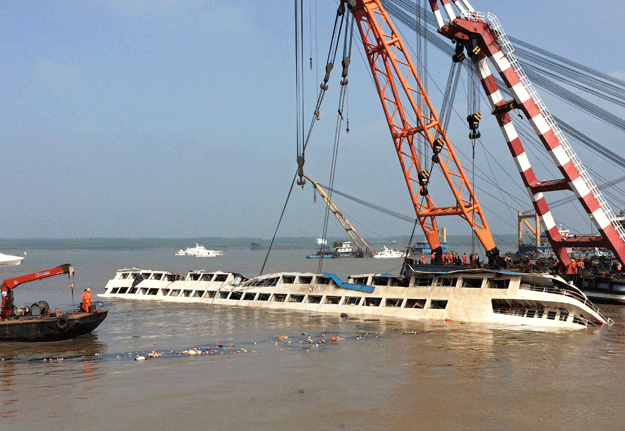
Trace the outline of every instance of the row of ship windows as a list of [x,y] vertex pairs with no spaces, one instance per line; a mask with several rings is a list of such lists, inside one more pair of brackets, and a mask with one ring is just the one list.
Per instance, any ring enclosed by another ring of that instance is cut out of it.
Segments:
[[[280,281],[284,284],[304,284],[335,285],[334,281],[330,278],[318,276],[288,275],[283,275],[279,277],[273,277],[251,280],[244,284],[249,287],[260,286],[276,286]],[[371,278],[370,285],[368,277],[356,277],[352,280],[354,284],[380,286],[392,286],[409,287],[409,279],[396,277],[377,276]],[[445,287],[456,287],[458,283],[458,277],[415,277],[411,286],[420,287],[438,286]],[[227,281],[229,274],[189,273],[184,280],[223,282]],[[164,273],[122,273],[119,279],[134,279],[140,276],[145,280],[162,280],[171,279],[174,274]],[[482,288],[484,278],[463,277],[461,281],[461,287],[468,288]],[[508,289],[510,279],[487,279],[486,287],[496,289]]]
[[127,287],[111,288],[109,294],[117,294],[158,296],[201,298],[212,298],[236,300],[303,303],[366,306],[408,308],[415,308],[446,309],[448,300],[430,300],[428,308],[426,299],[399,298],[332,296],[331,295],[279,294],[251,292],[230,292],[170,289]]
[[[514,301],[493,299],[492,302],[493,311],[494,313],[520,317],[541,319],[545,317],[548,320],[557,320],[565,322],[569,319],[570,313],[566,310],[546,310],[542,308],[533,308],[527,304],[525,304],[520,301]],[[590,322],[578,316],[573,314],[573,323],[585,326],[589,324]]]

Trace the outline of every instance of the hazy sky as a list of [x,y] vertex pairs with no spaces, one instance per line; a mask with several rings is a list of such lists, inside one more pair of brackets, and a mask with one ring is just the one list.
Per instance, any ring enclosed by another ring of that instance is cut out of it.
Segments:
[[[86,1],[7,1],[0,3],[0,123],[4,180],[0,237],[19,238],[247,236],[269,238],[274,231],[296,167],[293,2],[149,0]],[[623,0],[587,1],[473,1],[475,9],[496,14],[508,34],[610,74],[625,78],[625,51],[617,36],[625,33]],[[355,43],[350,77],[349,106],[350,133],[342,137],[335,188],[410,216],[413,212],[375,89],[363,60],[361,45]],[[336,68],[307,156],[306,174],[327,185],[329,157],[334,137],[340,71]],[[294,189],[279,236],[318,236],[321,232],[324,206],[309,187]],[[366,236],[408,235],[412,225],[338,199],[337,204]],[[317,37],[318,57],[324,62],[337,3],[333,0],[317,0],[316,33],[307,24],[305,32]],[[478,194],[483,206],[501,213],[487,220],[497,234],[514,233],[508,210]],[[501,135],[496,128],[482,142],[501,153],[504,169],[516,171]],[[450,62],[431,49],[431,77],[444,89]],[[306,125],[314,108],[318,72],[316,59],[314,71],[306,70]],[[606,136],[622,147],[622,136],[613,138],[599,128],[590,135],[603,144]],[[445,223],[453,232],[469,234],[463,222],[455,219]],[[330,237],[345,237],[335,220],[331,220]],[[458,127],[458,137],[466,136],[466,124]],[[469,140],[459,138],[466,151]]]

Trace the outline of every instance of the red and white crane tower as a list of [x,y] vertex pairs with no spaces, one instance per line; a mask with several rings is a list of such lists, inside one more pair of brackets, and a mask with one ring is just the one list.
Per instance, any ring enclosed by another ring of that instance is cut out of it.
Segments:
[[[442,12],[437,0],[428,0],[436,20],[439,33],[456,43],[456,54],[465,49],[473,64],[492,108],[492,113],[495,117],[505,138],[536,212],[540,217],[547,236],[555,254],[562,264],[569,268],[571,260],[566,248],[579,247],[604,247],[611,250],[619,261],[625,266],[625,231],[594,182],[569,144],[557,123],[549,112],[513,54],[513,48],[495,16],[476,12],[467,0],[440,0]],[[560,233],[547,203],[545,193],[563,190],[572,191],[598,231],[598,236],[565,236]],[[509,113],[514,108],[522,111],[563,177],[542,181],[537,179]],[[489,64],[493,65],[514,99],[508,100],[504,99],[497,85]]]

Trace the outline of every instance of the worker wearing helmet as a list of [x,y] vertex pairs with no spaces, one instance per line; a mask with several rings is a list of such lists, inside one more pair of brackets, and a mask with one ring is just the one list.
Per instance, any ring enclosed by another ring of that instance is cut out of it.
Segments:
[[89,312],[91,304],[91,300],[92,300],[90,292],[90,288],[86,288],[83,293],[82,296],[82,307],[83,311],[88,312]]

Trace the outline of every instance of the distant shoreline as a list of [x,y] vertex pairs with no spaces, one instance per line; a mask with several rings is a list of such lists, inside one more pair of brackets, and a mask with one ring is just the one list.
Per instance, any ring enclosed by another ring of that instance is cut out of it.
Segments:
[[[79,238],[69,239],[47,238],[0,239],[0,250],[64,250],[68,249],[105,250],[168,249],[175,250],[192,246],[197,243],[211,249],[250,248],[251,243],[258,243],[262,245],[262,250],[266,250],[271,243],[270,239],[244,237],[236,238],[212,237],[200,237],[196,238]],[[315,237],[280,237],[275,240],[273,247],[277,249],[314,249],[318,248]],[[380,248],[384,245],[393,248],[400,248],[405,247],[409,240],[409,236],[400,236],[392,238],[371,238],[366,240],[373,249]],[[465,248],[471,245],[471,235],[448,235],[447,239],[448,249],[456,247]],[[505,250],[516,246],[516,236],[512,234],[499,236],[498,244],[499,250]],[[336,236],[328,241],[350,239]],[[413,241],[424,241],[419,236]]]

